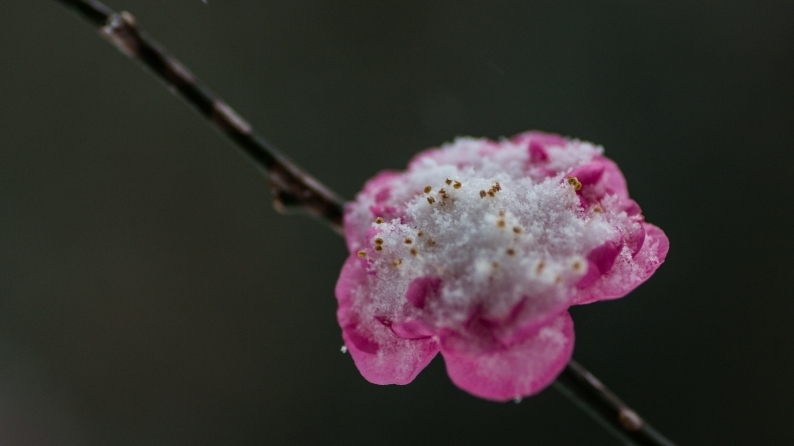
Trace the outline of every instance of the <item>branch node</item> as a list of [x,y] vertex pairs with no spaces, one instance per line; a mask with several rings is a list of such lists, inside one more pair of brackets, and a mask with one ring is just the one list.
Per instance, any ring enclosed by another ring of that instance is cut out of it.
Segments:
[[140,51],[140,47],[138,43],[138,33],[134,16],[126,11],[119,13],[115,13],[109,16],[106,25],[100,29],[100,34],[114,45],[119,50],[130,58],[134,58],[138,57]]
[[644,426],[644,421],[640,418],[638,414],[632,410],[628,408],[622,408],[618,415],[618,420],[625,430],[630,431],[638,431]]

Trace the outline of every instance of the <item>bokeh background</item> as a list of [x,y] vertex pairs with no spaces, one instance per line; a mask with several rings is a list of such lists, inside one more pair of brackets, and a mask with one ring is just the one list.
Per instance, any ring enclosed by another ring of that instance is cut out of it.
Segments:
[[[794,444],[794,252],[792,185],[794,178],[794,1],[741,1],[338,1],[108,0],[112,8],[134,12],[139,22],[283,151],[345,197],[352,198],[362,183],[382,168],[402,168],[414,153],[462,134],[498,138],[536,127],[597,142],[620,164],[648,220],[665,229],[671,241],[670,257],[654,277],[625,299],[573,309],[577,338],[575,356],[659,429],[680,444]],[[51,0],[28,0],[6,4],[0,17],[0,435],[1,445],[524,444],[617,444],[610,436],[552,388],[517,405],[478,400],[451,385],[439,357],[411,385],[380,387],[365,382],[341,347],[333,288],[346,253],[342,239],[311,217],[277,215],[260,171],[190,109],[100,38],[73,14]]]

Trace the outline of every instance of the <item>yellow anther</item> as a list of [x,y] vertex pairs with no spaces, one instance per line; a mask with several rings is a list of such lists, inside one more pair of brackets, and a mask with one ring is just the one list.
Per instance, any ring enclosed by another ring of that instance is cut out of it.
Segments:
[[522,232],[522,228],[519,226],[514,226],[513,228],[513,232],[517,234],[521,233]]
[[375,250],[377,251],[381,251],[383,250],[383,246],[381,245],[377,245],[376,247],[375,245]]
[[394,259],[392,262],[393,266],[397,267],[401,265],[402,261],[402,260],[398,258],[399,259]]
[[435,203],[435,199],[432,197],[427,197],[427,199],[428,203],[432,205],[433,204]]
[[448,186],[449,185],[452,183],[452,180],[448,178],[447,178],[445,182]]
[[504,228],[505,226],[505,220],[500,218],[501,219],[497,220],[497,226],[501,228]]
[[377,238],[373,240],[376,245],[382,245],[384,242],[385,241],[381,238]]
[[492,189],[487,192],[487,194],[488,196],[493,197],[495,196],[495,193],[493,189]]
[[366,252],[362,250],[360,252],[359,250],[357,254],[359,258],[363,258],[367,256]]
[[404,243],[407,244],[412,244],[412,239],[407,237],[406,239],[405,237]]
[[428,186],[425,186],[424,191],[426,194],[431,192],[432,188],[429,184]]
[[600,205],[596,204],[593,209],[593,212],[596,213],[602,213],[603,211],[602,207]]
[[485,190],[481,190],[479,193],[480,197],[483,198],[486,196],[486,192]]
[[578,272],[582,270],[583,266],[582,262],[578,260],[577,260],[573,262],[572,267],[575,272]]
[[459,181],[455,181],[453,187],[456,189],[460,189],[462,187],[462,183]]
[[579,191],[582,187],[582,185],[578,179],[574,176],[571,176],[567,178],[567,183],[572,186],[573,186],[574,190]]
[[416,256],[418,252],[417,251],[415,248],[411,248],[410,253],[412,256]]
[[377,224],[380,224],[384,222],[383,218],[379,217],[378,216],[375,220],[376,225]]
[[423,231],[419,230],[417,234],[418,237],[422,237],[424,235]]
[[511,256],[514,256],[515,254],[515,250],[512,248],[510,248],[506,250],[506,253]]

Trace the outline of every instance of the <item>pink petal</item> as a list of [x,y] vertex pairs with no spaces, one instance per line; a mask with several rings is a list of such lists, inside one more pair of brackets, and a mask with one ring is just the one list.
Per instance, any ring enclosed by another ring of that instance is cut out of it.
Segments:
[[524,397],[536,393],[551,383],[564,368],[572,354],[574,337],[572,320],[566,311],[546,326],[539,329],[536,334],[518,343],[476,356],[461,356],[442,350],[449,376],[456,385],[476,396],[497,401],[506,401],[519,397]]
[[406,299],[415,307],[420,309],[424,308],[426,301],[437,297],[442,283],[441,279],[436,277],[419,277],[410,283],[406,292]]
[[606,168],[605,164],[601,162],[596,161],[574,169],[568,176],[576,177],[579,182],[584,186],[585,186],[597,183],[601,178]]
[[383,218],[385,220],[390,220],[394,218],[399,217],[399,213],[396,207],[388,205],[379,204],[375,204],[369,207],[372,214],[372,219],[379,217]]
[[518,144],[523,144],[528,143],[527,149],[530,163],[535,164],[548,161],[549,156],[546,147],[549,146],[563,146],[567,144],[567,139],[559,135],[536,131],[529,131],[514,136],[510,138],[511,142]]
[[617,194],[622,200],[628,200],[629,198],[626,182],[622,173],[616,164],[611,160],[605,157],[599,157],[600,162],[604,164],[604,170],[602,175],[601,182],[605,187],[605,191],[607,195]]
[[638,254],[644,243],[646,235],[645,227],[640,221],[639,223],[629,226],[626,230],[625,241],[626,245],[631,251],[632,258]]
[[343,332],[343,339],[358,369],[365,379],[375,384],[406,384],[412,381],[416,376],[435,356],[439,350],[438,343],[432,338],[410,340],[398,337],[388,325],[374,317],[366,317],[358,312],[357,307],[353,307],[353,293],[370,279],[355,255],[351,255],[347,260],[342,270],[335,292],[339,305],[337,317]]
[[571,302],[570,296],[563,299],[553,296],[535,295],[531,297],[526,296],[505,315],[481,315],[481,323],[492,331],[493,337],[503,345],[507,345],[522,341],[536,332],[542,326],[547,325],[570,306]]
[[624,199],[621,205],[622,210],[626,212],[628,216],[636,216],[641,214],[641,208],[636,201],[629,199]]
[[617,256],[621,250],[621,246],[617,243],[609,241],[597,247],[590,252],[587,257],[597,268],[600,273],[603,274],[610,270],[614,263]]
[[442,328],[438,334],[439,342],[442,350],[449,354],[454,354],[458,356],[475,356],[508,345],[519,343],[528,338],[535,335],[540,328],[557,319],[572,303],[572,296],[542,295],[526,296],[504,314],[489,314],[479,307],[469,315],[466,323],[460,329]]
[[428,338],[434,335],[434,333],[427,325],[420,321],[416,320],[409,320],[391,324],[392,331],[399,337],[405,339],[419,339]]
[[544,162],[548,160],[548,154],[543,144],[538,141],[530,141],[528,148],[529,154],[529,158],[531,163],[537,163]]
[[363,194],[377,195],[377,193],[385,187],[390,189],[392,182],[399,179],[401,173],[396,171],[386,170],[378,173],[376,176],[372,178],[364,185]]
[[648,279],[664,261],[669,248],[669,240],[661,229],[649,223],[642,223],[645,235],[642,246],[633,258],[620,255],[610,270],[591,285],[578,290],[575,300],[575,304],[585,304],[601,300],[608,300],[623,297]]
[[382,188],[375,194],[375,200],[377,203],[381,203],[389,199],[391,195],[391,188],[387,186],[386,186]]

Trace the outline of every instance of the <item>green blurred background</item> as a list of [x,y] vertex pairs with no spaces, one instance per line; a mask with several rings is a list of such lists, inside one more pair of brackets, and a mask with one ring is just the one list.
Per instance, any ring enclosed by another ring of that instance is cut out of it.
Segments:
[[[414,153],[462,134],[497,138],[535,127],[601,143],[622,168],[648,220],[664,229],[671,240],[670,256],[654,277],[627,298],[574,309],[577,358],[669,437],[683,444],[794,444],[794,257],[792,181],[794,177],[794,3],[790,1],[335,1],[111,0],[109,6],[134,13],[140,23],[276,145],[336,191],[351,199],[364,181],[383,168],[402,168]],[[342,239],[312,218],[278,215],[270,206],[268,189],[257,169],[199,117],[63,7],[50,0],[29,0],[6,3],[0,22],[0,445],[525,444],[615,445],[614,440],[552,388],[517,405],[483,402],[453,387],[439,357],[411,385],[382,387],[365,382],[341,347],[333,288],[346,253]]]

